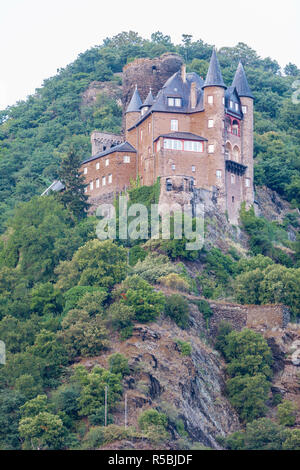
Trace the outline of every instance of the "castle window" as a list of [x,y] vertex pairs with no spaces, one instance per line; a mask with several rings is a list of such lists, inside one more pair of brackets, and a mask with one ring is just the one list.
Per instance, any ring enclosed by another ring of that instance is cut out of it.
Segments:
[[171,130],[174,131],[178,131],[178,120],[173,119],[172,121],[171,119]]
[[178,150],[182,150],[182,143],[180,140],[170,139],[164,139],[164,147],[165,149]]
[[168,106],[173,107],[180,107],[182,106],[182,102],[181,98],[173,98],[169,97],[168,100]]
[[140,133],[140,138],[142,142],[143,139],[143,130],[141,130]]
[[100,181],[98,177],[96,180],[96,188],[99,188],[100,186]]
[[171,166],[172,170],[175,170],[176,168],[175,164],[172,164]]
[[235,110],[238,111],[239,110],[239,106],[238,103],[235,103]]
[[215,98],[211,95],[209,95],[208,98],[208,104],[213,104],[213,98]]
[[109,159],[106,159],[105,162],[105,166],[109,166]]
[[214,120],[213,119],[209,119],[208,122],[208,128],[212,128],[214,125]]
[[85,167],[83,173],[86,174],[87,174],[88,169],[86,168],[88,167]]
[[247,112],[247,106],[242,106],[242,110],[243,114],[246,114]]
[[237,135],[235,136],[239,136],[239,122],[237,120],[233,120],[232,123],[232,134]]
[[246,187],[250,187],[250,178],[246,178],[245,181],[245,185]]
[[150,135],[151,131],[151,124],[149,121],[148,126],[148,132]]
[[194,141],[184,141],[184,150],[187,151],[199,152],[203,152],[203,144],[202,142]]
[[214,149],[214,144],[209,144],[208,147],[208,153],[214,153],[215,147]]
[[225,97],[223,97],[222,100],[223,105],[225,105]]
[[100,166],[100,164],[98,161],[96,164],[96,170],[99,170]]
[[234,201],[234,196],[232,196],[232,204]]
[[160,140],[158,140],[156,145],[156,149],[158,153],[159,152],[161,147]]
[[192,172],[195,172],[196,170],[195,166],[192,166]]
[[230,100],[230,108],[233,109],[233,101]]
[[231,174],[231,184],[234,184],[235,182],[235,175],[233,174]]
[[93,181],[91,181],[90,184],[90,189],[92,192],[93,188]]
[[105,186],[106,184],[106,178],[104,175],[102,178],[102,186]]
[[112,183],[112,174],[109,174],[108,177],[108,182],[109,184]]
[[130,163],[130,156],[124,156],[123,158],[123,162],[126,163]]
[[222,176],[222,171],[220,170],[216,170],[216,176],[219,180]]

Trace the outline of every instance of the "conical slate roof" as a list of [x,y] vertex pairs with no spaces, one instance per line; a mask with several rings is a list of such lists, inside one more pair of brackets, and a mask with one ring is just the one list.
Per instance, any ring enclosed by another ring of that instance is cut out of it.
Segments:
[[212,54],[205,82],[202,88],[210,86],[217,86],[226,88],[226,86],[224,83],[221,71],[219,62],[217,56],[215,48],[212,53]]
[[135,90],[133,94],[130,102],[127,108],[126,113],[133,112],[140,112],[140,107],[142,106],[142,102],[136,86]]
[[240,97],[249,97],[253,99],[254,97],[249,86],[245,72],[244,68],[240,60],[232,85],[234,87],[235,87]]
[[143,104],[142,103],[142,107],[151,107],[153,105],[154,101],[154,99],[152,94],[151,87],[149,91],[149,92]]

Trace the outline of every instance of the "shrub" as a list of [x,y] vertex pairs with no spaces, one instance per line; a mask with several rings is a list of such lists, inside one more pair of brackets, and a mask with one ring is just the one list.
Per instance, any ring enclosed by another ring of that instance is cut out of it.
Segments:
[[138,261],[134,267],[132,271],[134,275],[138,275],[143,279],[152,284],[157,283],[158,279],[172,273],[177,270],[176,266],[172,265],[167,257],[163,255],[159,255],[154,252],[150,254],[142,261]]
[[136,265],[138,261],[143,261],[147,256],[147,251],[144,249],[139,245],[136,245],[132,247],[129,252],[129,262],[130,266],[134,266]]
[[284,426],[292,426],[295,424],[296,418],[297,405],[291,401],[285,400],[282,403],[277,406],[277,418],[280,424]]
[[157,410],[153,409],[149,409],[144,411],[140,414],[138,418],[138,422],[140,429],[145,430],[146,430],[151,426],[161,426],[166,429],[167,421],[167,416],[163,413],[159,413]]
[[122,298],[120,302],[132,308],[135,313],[135,318],[137,321],[144,322],[152,321],[156,319],[159,313],[163,311],[165,299],[164,295],[160,292],[155,292],[149,283],[137,276],[131,276],[122,284],[119,291]]
[[224,355],[225,353],[225,348],[228,342],[227,338],[229,334],[233,329],[232,325],[222,320],[218,326],[218,330],[216,338],[215,349],[219,351],[220,353]]
[[190,291],[190,287],[187,281],[184,280],[179,274],[175,273],[170,273],[170,274],[158,278],[157,281],[164,286],[168,288],[175,289],[184,292]]
[[208,302],[204,300],[196,300],[198,301],[194,301],[194,302],[198,307],[199,312],[202,313],[203,317],[206,322],[207,330],[209,326],[209,320],[213,314],[213,311],[210,306]]
[[104,438],[103,427],[97,426],[99,427],[91,427],[89,431],[83,440],[83,449],[96,449],[96,448],[101,446],[104,442]]
[[115,374],[128,375],[130,372],[128,364],[128,359],[120,353],[116,353],[109,356],[108,361],[109,362],[110,372],[114,373]]
[[166,297],[165,306],[165,314],[171,318],[179,327],[184,329],[188,327],[189,315],[189,308],[188,303],[182,296],[177,294],[175,294]]
[[176,339],[175,342],[177,345],[182,355],[186,356],[190,356],[192,352],[192,347],[190,343],[182,341],[183,340]]
[[121,302],[116,302],[111,305],[107,312],[107,323],[111,325],[115,330],[120,330],[124,331],[132,326],[132,322],[135,316],[134,308],[128,305],[127,305],[120,301]]

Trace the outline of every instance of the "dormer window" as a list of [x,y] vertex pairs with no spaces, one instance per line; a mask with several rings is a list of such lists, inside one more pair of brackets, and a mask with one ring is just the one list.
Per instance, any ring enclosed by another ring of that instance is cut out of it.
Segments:
[[230,100],[230,108],[233,109],[233,101]]
[[238,103],[235,103],[235,111],[239,111],[239,107]]
[[176,98],[168,97],[168,106],[173,107],[181,107],[182,105],[182,99],[180,98]]

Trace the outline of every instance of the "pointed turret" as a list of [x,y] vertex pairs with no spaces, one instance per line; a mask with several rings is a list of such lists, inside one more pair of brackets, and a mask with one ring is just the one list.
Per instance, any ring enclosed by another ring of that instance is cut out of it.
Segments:
[[220,67],[215,48],[213,50],[205,82],[202,88],[206,87],[215,86],[226,88],[225,84],[224,83]]
[[142,106],[142,102],[139,94],[137,89],[137,85],[136,84],[135,90],[133,94],[129,104],[127,108],[126,113],[135,112],[140,112],[140,107]]
[[154,99],[152,93],[152,89],[150,88],[149,92],[144,102],[141,107],[148,107],[148,108],[152,106],[154,102]]
[[241,61],[240,61],[238,65],[232,85],[234,87],[235,87],[240,97],[246,97],[254,99],[254,97],[249,86],[245,72],[244,68]]

